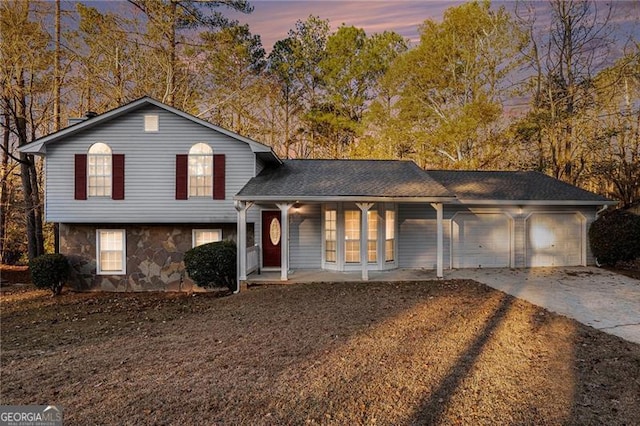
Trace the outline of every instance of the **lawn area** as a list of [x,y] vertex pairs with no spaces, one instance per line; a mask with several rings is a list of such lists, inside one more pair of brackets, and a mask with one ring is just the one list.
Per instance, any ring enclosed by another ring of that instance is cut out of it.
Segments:
[[232,297],[215,297],[210,294],[121,294],[67,293],[54,299],[44,290],[10,287],[1,295],[1,363],[0,404],[58,404],[64,407],[65,424],[430,424],[636,424],[640,416],[640,346],[608,335],[471,281],[444,281],[440,282],[308,284],[254,288]]

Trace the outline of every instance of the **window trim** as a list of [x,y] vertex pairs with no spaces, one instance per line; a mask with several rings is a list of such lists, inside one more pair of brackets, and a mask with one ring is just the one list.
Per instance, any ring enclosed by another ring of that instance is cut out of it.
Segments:
[[145,114],[144,117],[144,131],[148,133],[159,132],[159,115],[157,114]]
[[223,236],[222,229],[220,228],[197,228],[192,229],[192,248],[198,247],[196,245],[196,233],[199,232],[217,232],[219,236],[219,240],[211,242],[218,242],[223,240]]
[[[127,258],[126,253],[126,230],[124,229],[100,228],[102,229],[96,229],[96,275],[126,275],[127,266],[126,263]],[[100,247],[101,245],[101,238],[100,236],[102,232],[120,232],[122,235],[122,248],[121,252],[122,260],[122,269],[118,271],[105,271],[101,269],[100,255],[101,253]]]

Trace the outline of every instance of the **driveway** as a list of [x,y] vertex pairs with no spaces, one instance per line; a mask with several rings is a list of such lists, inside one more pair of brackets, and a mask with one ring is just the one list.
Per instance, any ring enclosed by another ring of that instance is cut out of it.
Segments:
[[562,268],[492,269],[458,270],[445,272],[446,278],[472,279],[557,313],[570,317],[595,328],[636,343],[640,343],[640,281],[602,269],[591,267],[566,267]]

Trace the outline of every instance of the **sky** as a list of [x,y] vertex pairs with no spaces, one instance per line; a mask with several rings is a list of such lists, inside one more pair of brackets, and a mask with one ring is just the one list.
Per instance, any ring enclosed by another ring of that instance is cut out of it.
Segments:
[[[248,24],[252,33],[260,35],[265,51],[270,52],[275,42],[286,37],[289,30],[293,28],[298,20],[305,21],[311,14],[324,19],[329,19],[332,30],[337,29],[341,24],[352,25],[364,29],[368,34],[387,30],[396,32],[413,44],[419,40],[419,27],[427,19],[441,21],[447,8],[465,3],[461,1],[425,0],[421,1],[408,0],[248,0],[255,10],[249,15],[236,12],[225,12],[226,16]],[[625,41],[631,37],[637,41],[640,40],[640,0],[614,0],[614,14],[611,20],[621,48]],[[125,0],[82,0],[83,3],[96,7],[101,10],[122,10],[130,7]],[[532,0],[540,12],[539,21],[541,28],[548,24],[548,16],[543,13],[548,1]],[[493,8],[503,6],[512,13],[516,5],[514,0],[492,1]],[[596,0],[595,4],[602,12],[611,1]],[[72,10],[71,2],[63,0]]]
[[[419,40],[419,27],[427,19],[441,21],[447,8],[465,3],[461,1],[363,0],[340,1],[336,0],[253,0],[254,12],[248,15],[235,12],[226,15],[249,25],[252,33],[260,35],[265,49],[269,52],[275,42],[286,37],[289,30],[294,27],[297,20],[305,20],[310,15],[318,16],[323,19],[329,19],[332,29],[336,29],[342,24],[351,25],[362,28],[368,33],[381,32],[387,30],[397,32],[412,44]],[[622,44],[631,36],[636,40],[640,40],[640,0],[632,1],[614,1],[614,14],[611,21],[616,27],[614,31]],[[539,21],[542,28],[549,23],[543,12],[547,1],[536,1],[536,8],[542,11]],[[508,10],[513,11],[516,5],[516,1],[493,1],[493,7],[503,6]],[[609,2],[598,0],[595,5],[603,12]]]

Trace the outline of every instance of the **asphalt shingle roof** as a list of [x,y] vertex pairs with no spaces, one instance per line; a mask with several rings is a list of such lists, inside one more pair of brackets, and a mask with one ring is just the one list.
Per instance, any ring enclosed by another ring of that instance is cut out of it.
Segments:
[[521,200],[542,201],[546,200],[561,201],[609,201],[608,199],[538,172],[524,171],[426,171],[429,175],[442,184],[462,200]]
[[288,198],[317,196],[321,197],[366,196],[373,197],[453,197],[452,193],[428,175],[414,163],[410,161],[376,160],[285,160],[282,166],[264,169],[258,176],[251,179],[237,195],[241,197],[253,196],[258,197],[279,197]]

